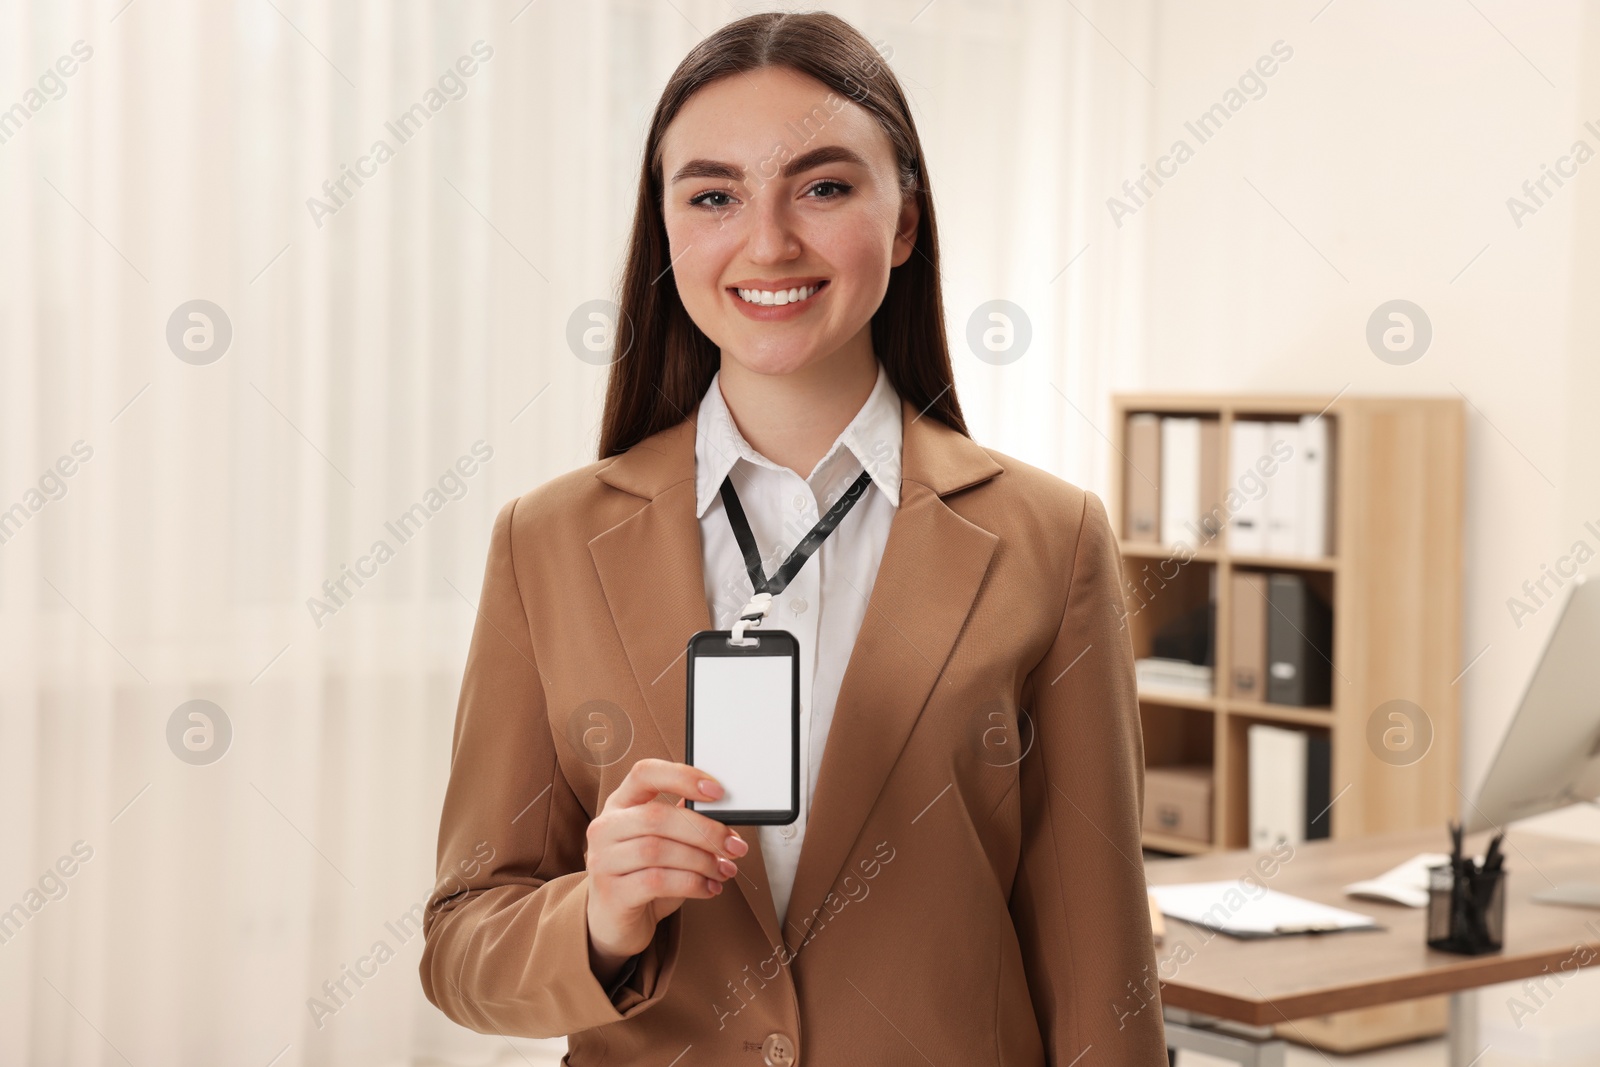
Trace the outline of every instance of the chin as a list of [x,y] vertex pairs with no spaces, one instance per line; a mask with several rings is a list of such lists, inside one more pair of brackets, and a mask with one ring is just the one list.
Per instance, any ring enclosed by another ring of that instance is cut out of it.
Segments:
[[791,374],[815,364],[821,360],[818,349],[809,345],[780,345],[754,350],[724,347],[724,352],[744,369],[757,374],[776,376]]

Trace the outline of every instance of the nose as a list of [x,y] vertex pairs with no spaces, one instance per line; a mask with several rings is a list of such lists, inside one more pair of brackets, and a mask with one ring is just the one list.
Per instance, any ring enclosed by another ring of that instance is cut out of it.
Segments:
[[755,263],[776,263],[794,259],[800,254],[801,245],[795,229],[791,207],[785,198],[770,189],[763,189],[755,193],[744,214],[749,231],[746,243],[747,256]]

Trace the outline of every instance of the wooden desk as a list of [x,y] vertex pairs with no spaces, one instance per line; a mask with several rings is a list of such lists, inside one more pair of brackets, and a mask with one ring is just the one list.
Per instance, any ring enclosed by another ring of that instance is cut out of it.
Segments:
[[[1267,878],[1254,865],[1266,855],[1238,851],[1146,863],[1150,885],[1231,880],[1253,873],[1268,888],[1374,916],[1385,930],[1240,941],[1169,917],[1164,942],[1157,948],[1163,1005],[1248,1025],[1265,1026],[1313,1016],[1441,994],[1457,994],[1483,986],[1600,963],[1600,910],[1540,904],[1529,897],[1558,883],[1600,880],[1600,846],[1514,831],[1506,836],[1507,900],[1503,951],[1475,958],[1429,950],[1424,937],[1425,910],[1347,897],[1342,886],[1374,877],[1422,852],[1448,852],[1448,837],[1443,829],[1301,845]],[[1476,1042],[1476,1020],[1456,1014],[1470,1010],[1469,997],[1452,1000],[1452,1055]],[[1467,838],[1472,853],[1481,855],[1491,835],[1486,833]]]

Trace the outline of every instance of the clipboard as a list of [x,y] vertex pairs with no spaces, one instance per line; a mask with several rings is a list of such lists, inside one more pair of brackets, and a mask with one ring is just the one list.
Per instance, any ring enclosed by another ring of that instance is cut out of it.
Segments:
[[1371,917],[1236,880],[1217,882],[1151,886],[1148,891],[1164,915],[1240,939],[1252,939],[1303,934],[1315,934],[1384,929]]

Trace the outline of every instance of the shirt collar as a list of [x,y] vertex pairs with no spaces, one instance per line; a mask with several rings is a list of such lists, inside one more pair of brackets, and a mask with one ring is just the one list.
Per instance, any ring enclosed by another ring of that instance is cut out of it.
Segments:
[[[811,473],[824,472],[842,450],[847,450],[858,466],[870,472],[872,480],[892,505],[898,507],[901,477],[902,420],[901,403],[880,360],[877,379],[869,397]],[[718,499],[723,481],[739,459],[774,470],[787,470],[758,453],[738,431],[720,389],[720,368],[714,375],[699,405],[695,443],[697,516],[703,516],[713,499]]]

